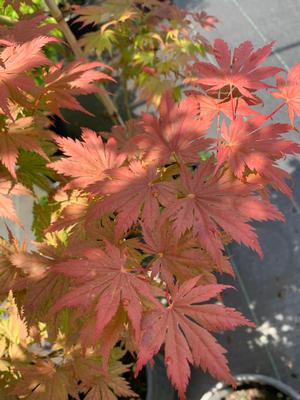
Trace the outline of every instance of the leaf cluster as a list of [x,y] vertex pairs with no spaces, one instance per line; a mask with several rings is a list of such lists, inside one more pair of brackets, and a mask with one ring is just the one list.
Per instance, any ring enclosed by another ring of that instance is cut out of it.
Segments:
[[[6,15],[18,21],[0,29],[0,216],[19,223],[13,200],[18,195],[34,196],[33,206],[35,243],[20,243],[13,231],[7,228],[8,238],[0,238],[0,349],[1,399],[17,399],[66,400],[69,395],[76,399],[103,400],[137,396],[130,388],[123,375],[133,368],[135,375],[163,349],[167,374],[178,392],[180,399],[184,399],[192,365],[200,367],[214,377],[235,385],[225,355],[227,350],[217,342],[214,333],[242,326],[254,327],[253,323],[237,311],[222,304],[222,292],[232,287],[217,283],[219,274],[235,275],[225,248],[233,240],[264,256],[252,221],[284,220],[282,213],[271,203],[270,192],[271,187],[291,197],[290,176],[280,166],[279,161],[286,156],[299,153],[300,146],[284,135],[294,129],[294,118],[298,114],[299,64],[292,68],[285,81],[279,68],[263,65],[272,50],[272,42],[256,51],[248,40],[232,51],[221,38],[210,45],[201,37],[192,34],[193,23],[209,30],[218,21],[205,13],[188,14],[167,2],[156,1],[106,0],[99,6],[74,8],[80,23],[97,25],[98,29],[82,37],[80,44],[91,58],[103,56],[114,65],[114,70],[97,60],[57,60],[46,48],[63,45],[59,35],[52,35],[53,27],[41,12],[35,13],[37,4],[29,1],[2,2]],[[147,111],[108,132],[97,131],[82,126],[82,138],[74,140],[52,133],[50,116],[55,115],[63,118],[62,108],[86,113],[77,96],[102,92],[97,82],[114,81],[110,74],[120,75],[126,85],[130,79],[155,108],[155,113]],[[277,87],[271,94],[283,102],[267,116],[261,112],[260,90],[274,90],[271,80],[276,74]],[[272,118],[286,103],[291,123],[273,123]],[[137,360],[134,365],[123,364],[120,360],[127,351]],[[202,61],[206,50],[211,52],[216,62]],[[183,91],[177,89],[181,79],[188,85]]]

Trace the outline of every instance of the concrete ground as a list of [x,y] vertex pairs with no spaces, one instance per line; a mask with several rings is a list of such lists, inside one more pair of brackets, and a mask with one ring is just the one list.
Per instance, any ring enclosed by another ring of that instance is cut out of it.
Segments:
[[[292,173],[294,196],[293,202],[278,193],[272,193],[273,201],[285,215],[287,223],[264,223],[256,224],[257,229],[264,252],[264,259],[260,260],[258,256],[244,247],[234,245],[230,250],[236,271],[235,285],[238,291],[228,291],[224,296],[225,304],[240,310],[257,324],[257,330],[240,329],[233,333],[220,335],[220,340],[228,350],[228,357],[231,369],[234,374],[247,373],[260,373],[278,378],[300,392],[300,239],[300,157],[291,157],[281,164]],[[233,47],[249,39],[257,48],[271,41],[277,40],[268,65],[275,65],[287,70],[300,61],[300,0],[176,0],[177,4],[191,11],[204,10],[221,20],[215,29],[206,34],[210,40],[220,37],[227,41]],[[200,370],[193,370],[187,396],[188,400],[199,400],[204,392],[216,382]],[[265,113],[271,112],[279,104],[277,99],[268,99],[264,106]],[[288,122],[286,109],[276,115],[275,121]],[[298,141],[299,134],[291,134]]]

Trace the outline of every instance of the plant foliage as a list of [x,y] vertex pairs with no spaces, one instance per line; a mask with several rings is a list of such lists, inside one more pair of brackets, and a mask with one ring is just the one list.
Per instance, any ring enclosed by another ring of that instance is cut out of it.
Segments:
[[[273,42],[255,51],[248,40],[232,51],[222,39],[216,39],[213,45],[195,31],[212,29],[219,20],[205,12],[190,14],[165,1],[104,0],[99,6],[63,7],[77,17],[75,22],[94,28],[80,38],[79,44],[88,58],[78,60],[68,52],[59,25],[45,13],[46,7],[41,1],[1,1],[2,16],[8,25],[0,27],[0,217],[20,223],[14,205],[14,196],[30,196],[34,197],[33,226],[37,241],[29,247],[26,242],[19,242],[14,231],[7,228],[7,238],[0,238],[0,399],[67,400],[68,396],[90,400],[112,400],[121,397],[136,397],[123,375],[133,368],[135,375],[163,348],[167,374],[183,400],[190,375],[190,365],[198,366],[216,378],[235,385],[225,355],[226,351],[213,336],[214,332],[255,325],[237,311],[222,304],[222,291],[231,287],[217,283],[217,273],[234,274],[224,248],[233,240],[263,255],[252,221],[284,220],[284,216],[270,201],[269,190],[271,186],[291,197],[288,174],[277,162],[288,155],[300,152],[300,145],[283,136],[294,128],[295,115],[299,115],[299,64],[292,68],[285,81],[281,68],[263,65],[272,50]],[[110,133],[83,127],[80,140],[62,137],[52,131],[51,120],[54,115],[66,120],[61,110],[68,109],[90,114],[81,104],[78,96],[103,93],[99,84],[121,80],[128,121],[122,126],[113,126]],[[128,101],[128,84],[153,108],[132,119]],[[283,102],[270,114],[264,115],[261,108],[260,89],[273,90],[271,94]],[[273,115],[286,104],[291,124],[271,122]],[[130,352],[136,361],[133,365],[121,363],[125,352]],[[212,52],[216,63],[204,62],[206,52]],[[277,90],[270,80],[277,78]],[[109,66],[95,59],[104,58]]]

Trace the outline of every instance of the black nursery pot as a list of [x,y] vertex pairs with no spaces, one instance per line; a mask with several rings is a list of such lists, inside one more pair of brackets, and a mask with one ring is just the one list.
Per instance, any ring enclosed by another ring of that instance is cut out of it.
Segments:
[[152,369],[148,363],[146,366],[147,390],[147,394],[145,400],[173,400],[177,399],[176,393],[167,376],[163,356],[160,352],[154,358],[155,365]]
[[[261,393],[261,397],[248,397],[252,399],[260,398],[258,399],[283,400],[300,400],[300,394],[289,386],[274,378],[262,375],[252,374],[243,374],[235,377],[237,381],[237,388],[235,389],[225,384],[219,383],[207,393],[202,396],[200,400],[227,400],[227,396],[239,400],[239,399],[248,400],[248,399],[245,395],[249,389],[257,389]],[[241,393],[241,397],[238,396],[239,392]],[[236,397],[232,396],[236,393]]]

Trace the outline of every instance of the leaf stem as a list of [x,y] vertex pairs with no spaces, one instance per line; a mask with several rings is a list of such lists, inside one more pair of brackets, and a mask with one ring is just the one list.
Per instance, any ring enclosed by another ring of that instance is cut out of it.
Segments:
[[166,288],[166,297],[169,307],[171,303],[170,300],[170,293],[167,285]]
[[282,104],[278,106],[275,110],[268,115],[266,116],[266,120],[270,119],[270,118],[276,114],[285,104],[286,103],[282,103]]
[[230,86],[230,97],[231,101],[232,117],[234,121],[236,118],[236,116],[234,108],[233,97],[233,88],[231,83]]
[[220,117],[220,112],[219,110],[217,117],[217,151],[218,153],[218,149],[220,142],[221,136],[221,132]]

